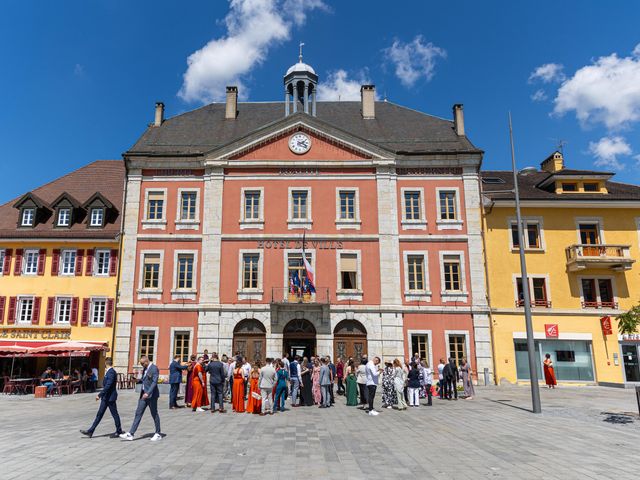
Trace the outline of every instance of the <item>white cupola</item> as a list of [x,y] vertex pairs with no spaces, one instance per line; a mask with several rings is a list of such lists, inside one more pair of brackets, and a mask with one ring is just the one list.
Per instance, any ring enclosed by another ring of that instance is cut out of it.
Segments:
[[309,65],[303,62],[302,48],[305,44],[300,42],[299,61],[288,69],[284,77],[285,95],[285,116],[302,111],[307,114],[316,115],[316,93],[318,81],[318,77],[313,68]]

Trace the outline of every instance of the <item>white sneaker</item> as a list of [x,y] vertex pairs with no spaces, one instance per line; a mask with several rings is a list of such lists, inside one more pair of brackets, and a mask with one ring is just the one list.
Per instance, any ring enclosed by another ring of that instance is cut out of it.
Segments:
[[130,441],[134,440],[134,436],[131,433],[127,432],[125,433],[119,435],[119,436],[121,439]]
[[196,412],[204,412],[205,410],[199,407],[196,409]]
[[389,409],[392,409],[393,407],[390,405],[385,408]]
[[376,416],[380,414],[377,412],[378,411],[372,410],[367,413],[371,416]]
[[153,442],[154,442],[162,440],[162,436],[160,434],[156,433],[155,433],[151,439],[149,440]]

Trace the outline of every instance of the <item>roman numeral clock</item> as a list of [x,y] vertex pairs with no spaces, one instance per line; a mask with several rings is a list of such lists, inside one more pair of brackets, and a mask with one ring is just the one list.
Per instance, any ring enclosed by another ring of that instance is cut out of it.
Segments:
[[311,147],[311,138],[303,133],[296,133],[289,138],[288,144],[291,151],[296,154],[300,155],[308,152]]

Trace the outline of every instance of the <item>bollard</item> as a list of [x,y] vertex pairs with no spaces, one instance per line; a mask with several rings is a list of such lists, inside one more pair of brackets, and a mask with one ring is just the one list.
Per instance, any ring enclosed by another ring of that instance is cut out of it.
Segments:
[[484,385],[487,386],[489,385],[489,370],[488,368],[484,368]]

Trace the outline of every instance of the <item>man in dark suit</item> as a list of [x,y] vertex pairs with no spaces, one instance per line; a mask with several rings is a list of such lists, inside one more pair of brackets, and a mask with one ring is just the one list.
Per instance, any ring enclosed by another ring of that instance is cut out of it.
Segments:
[[110,438],[116,438],[123,433],[121,426],[121,421],[118,412],[116,403],[118,394],[116,389],[117,383],[117,373],[112,367],[112,358],[106,357],[105,362],[106,371],[103,381],[103,387],[101,391],[96,397],[96,401],[100,400],[100,405],[94,421],[91,427],[87,430],[82,430],[79,432],[90,438],[101,421],[108,407],[114,420],[116,428],[116,432],[110,435]]
[[444,383],[446,388],[445,392],[445,396],[448,400],[452,400],[452,395],[456,401],[458,397],[457,390],[457,384],[459,380],[459,372],[455,362],[455,360],[452,356],[449,360],[449,363],[446,364],[443,370]]
[[210,377],[211,403],[211,413],[215,413],[217,403],[219,406],[219,412],[224,413],[225,412],[223,404],[223,390],[226,377],[224,364],[219,359],[218,354],[214,352],[212,356],[212,362],[211,360],[204,370],[209,373]]
[[147,356],[140,357],[140,364],[143,368],[141,379],[137,382],[141,384],[141,391],[133,423],[129,431],[120,435],[121,439],[132,441],[147,406],[149,408],[155,425],[155,433],[150,440],[155,442],[162,439],[160,424],[160,419],[157,406],[159,395],[158,383],[159,373],[157,366],[150,362]]
[[177,403],[177,399],[179,391],[180,385],[182,382],[182,371],[187,369],[188,365],[184,365],[179,362],[179,355],[175,355],[169,367],[169,381],[170,385],[169,408],[171,409],[180,408],[184,408],[184,406],[179,406]]

